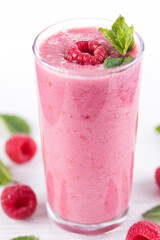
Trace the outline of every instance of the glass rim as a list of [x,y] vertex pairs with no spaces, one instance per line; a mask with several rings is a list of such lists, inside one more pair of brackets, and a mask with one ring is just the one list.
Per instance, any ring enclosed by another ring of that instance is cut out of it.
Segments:
[[[38,34],[34,40],[32,47],[32,52],[33,50],[34,55],[43,65],[56,72],[63,75],[66,75],[66,72],[67,72],[67,75],[67,76],[77,78],[84,78],[82,77],[92,78],[92,79],[97,77],[104,78],[109,75],[112,75],[123,71],[128,69],[134,65],[142,55],[144,50],[144,42],[141,36],[135,31],[134,32],[134,33],[138,38],[140,46],[139,49],[137,56],[130,62],[127,63],[123,65],[108,69],[104,69],[106,73],[105,75],[103,74],[104,75],[89,76],[88,74],[92,72],[88,71],[85,75],[83,74],[77,74],[79,75],[72,74],[76,72],[75,71],[74,69],[67,69],[67,71],[66,71],[66,68],[62,66],[55,66],[55,65],[50,63],[46,60],[40,56],[36,48],[39,37],[46,31],[52,27],[56,26],[59,24],[61,24],[66,23],[71,21],[86,20],[90,20],[107,21],[113,23],[113,21],[108,19],[102,18],[71,18],[73,19],[68,19],[56,22],[53,24],[45,28]],[[60,32],[63,29],[59,29]]]

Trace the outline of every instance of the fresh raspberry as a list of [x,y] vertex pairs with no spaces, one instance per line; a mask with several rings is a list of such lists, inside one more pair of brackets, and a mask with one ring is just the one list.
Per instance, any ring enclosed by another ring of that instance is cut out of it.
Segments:
[[107,56],[107,51],[104,45],[100,43],[97,42],[99,41],[81,41],[74,43],[74,44],[66,49],[65,54],[65,59],[66,59],[71,62],[75,62],[82,65],[94,65],[103,63],[105,59]]
[[157,224],[147,221],[141,221],[136,223],[132,226],[130,228],[128,231],[126,238],[126,240],[160,240],[160,226]]
[[35,212],[37,204],[37,201],[36,196],[32,189],[28,186],[26,185],[22,185],[18,184],[16,185],[10,186],[5,188],[2,193],[1,198],[1,204],[4,211],[8,216],[14,219],[24,219],[29,217]]
[[160,167],[158,167],[155,172],[155,179],[158,186],[160,187]]
[[17,135],[13,135],[6,143],[5,148],[6,152],[10,158],[12,160],[17,163],[21,164],[26,162],[30,160],[34,155],[36,151],[37,147],[35,141],[30,137],[26,134],[15,134]]

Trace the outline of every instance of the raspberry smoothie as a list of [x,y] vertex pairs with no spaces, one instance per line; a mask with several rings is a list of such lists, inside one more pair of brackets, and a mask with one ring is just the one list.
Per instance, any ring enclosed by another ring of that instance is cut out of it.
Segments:
[[137,120],[138,112],[139,78],[141,63],[141,57],[139,53],[141,49],[138,36],[132,51],[126,54],[135,58],[132,62],[114,69],[104,69],[103,63],[106,56],[117,57],[123,57],[108,41],[98,29],[97,27],[90,26],[86,27],[73,28],[54,33],[40,41],[36,50],[39,57],[35,57],[38,83],[39,97],[39,111],[43,154],[45,169],[49,209],[54,213],[56,217],[77,224],[94,225],[108,222],[117,219],[121,219],[127,210],[131,192],[133,167]]

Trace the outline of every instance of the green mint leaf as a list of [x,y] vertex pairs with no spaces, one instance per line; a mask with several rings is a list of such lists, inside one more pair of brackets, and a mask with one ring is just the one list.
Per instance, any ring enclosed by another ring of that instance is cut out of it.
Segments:
[[160,125],[156,127],[156,131],[159,133],[160,133]]
[[13,178],[9,169],[6,165],[5,167],[5,165],[0,159],[0,185],[5,185],[11,182],[14,182]]
[[121,58],[113,58],[109,57],[105,59],[104,62],[104,67],[107,69],[116,67],[121,65],[123,61],[123,59]]
[[134,59],[130,56],[126,57],[123,61],[121,65],[123,65],[133,60]]
[[21,236],[23,237],[18,237],[10,240],[39,240],[39,239],[33,236]]
[[122,58],[115,58],[109,57],[104,60],[104,68],[108,69],[111,68],[112,68],[123,65],[131,61],[132,61],[133,58],[129,56],[124,59]]
[[25,120],[20,117],[13,115],[2,115],[1,113],[0,118],[5,124],[8,129],[11,133],[20,133],[20,132],[29,134],[30,132],[30,128],[28,124]]
[[112,26],[111,30],[100,28],[99,29],[103,34],[111,43],[122,55],[125,55],[127,51],[131,51],[133,49],[134,43],[134,28],[133,26],[129,27],[128,26],[125,22],[125,18],[120,15],[117,19]]
[[[134,34],[132,34],[132,39],[127,51],[132,51],[134,44]],[[134,32],[134,27],[133,30]]]
[[160,221],[160,205],[157,205],[159,206],[154,207],[147,211],[143,214],[143,217],[147,219],[153,219],[154,221],[154,218],[157,219],[159,218]]

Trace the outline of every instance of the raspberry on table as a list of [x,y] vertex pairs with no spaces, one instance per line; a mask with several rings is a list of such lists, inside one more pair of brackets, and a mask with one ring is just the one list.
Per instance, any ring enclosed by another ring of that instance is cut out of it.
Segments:
[[158,186],[160,187],[160,167],[158,167],[155,172],[155,179]]
[[105,59],[107,56],[107,51],[104,45],[98,42],[98,41],[93,40],[91,41],[80,41],[75,43],[66,49],[65,54],[65,59],[69,60],[68,61],[77,63],[83,65],[94,65],[103,63]]
[[157,224],[153,223],[149,221],[140,221],[131,226],[127,233],[126,240],[160,240],[160,226]]
[[4,211],[9,217],[17,220],[24,219],[29,217],[35,212],[37,205],[37,201],[36,196],[32,189],[29,186],[25,185],[15,184],[17,185],[10,186],[5,188],[2,193],[1,198],[1,204]]
[[10,158],[12,160],[17,163],[21,164],[27,162],[32,159],[33,156],[35,155],[37,148],[35,141],[28,135],[26,134],[15,134],[7,141],[5,146],[5,150],[7,154]]

